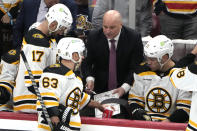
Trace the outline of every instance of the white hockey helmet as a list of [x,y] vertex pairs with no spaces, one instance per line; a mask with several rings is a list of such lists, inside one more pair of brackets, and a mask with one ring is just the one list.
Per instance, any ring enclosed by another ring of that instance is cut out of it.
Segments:
[[145,56],[153,58],[157,58],[158,62],[161,64],[162,57],[166,54],[170,55],[169,56],[169,60],[173,54],[174,46],[171,40],[165,36],[163,35],[159,35],[153,38],[145,45],[144,50]]
[[149,35],[149,36],[142,37],[142,42],[144,46],[153,38]]
[[[75,63],[79,63],[81,60],[83,55],[85,58],[85,45],[83,41],[81,39],[72,37],[65,37],[67,38],[62,38],[58,43],[57,47],[58,51],[58,56],[59,56],[63,59],[70,60],[74,62]],[[72,55],[74,52],[78,53],[78,54],[80,58],[78,61],[76,61],[72,59]]]
[[40,22],[36,22],[32,24],[29,28],[29,30],[36,28],[41,24]]
[[60,29],[62,28],[60,27],[66,27],[68,29],[70,28],[73,21],[73,20],[70,10],[63,4],[57,3],[59,4],[56,4],[51,7],[50,7],[48,12],[45,16],[46,20],[47,19],[49,24],[47,25],[49,25],[54,21],[56,21],[58,23],[57,28],[53,31],[50,32],[54,32]]

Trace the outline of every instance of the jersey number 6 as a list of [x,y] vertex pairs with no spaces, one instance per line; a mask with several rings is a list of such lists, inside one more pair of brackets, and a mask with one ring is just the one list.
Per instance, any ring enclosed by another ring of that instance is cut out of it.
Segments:
[[51,79],[47,77],[44,77],[42,81],[42,85],[44,88],[48,88],[50,86],[53,88],[57,88],[58,86],[58,80],[54,78],[51,78]]

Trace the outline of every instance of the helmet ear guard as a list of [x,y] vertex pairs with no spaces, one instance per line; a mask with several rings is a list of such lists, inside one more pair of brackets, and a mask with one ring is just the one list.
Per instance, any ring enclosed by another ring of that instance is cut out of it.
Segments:
[[73,21],[73,20],[70,10],[63,4],[58,3],[58,4],[53,5],[50,9],[49,7],[49,10],[47,14],[46,13],[45,17],[47,20],[49,24],[48,23],[48,27],[52,22],[56,21],[57,22],[57,26],[55,30],[53,30],[53,31],[49,29],[52,32],[54,32],[62,28],[63,27],[65,27],[67,31],[70,28]]

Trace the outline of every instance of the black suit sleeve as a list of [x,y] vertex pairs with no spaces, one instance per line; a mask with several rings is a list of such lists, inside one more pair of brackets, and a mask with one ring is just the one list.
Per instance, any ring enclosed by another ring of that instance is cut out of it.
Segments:
[[130,59],[129,65],[130,69],[129,67],[129,72],[126,78],[124,83],[129,83],[127,84],[132,85],[134,78],[133,79],[133,74],[136,68],[144,59],[144,53],[143,46],[141,38],[141,35],[139,33],[135,32],[134,34],[133,32],[134,39],[132,39],[131,44],[135,44],[130,48],[133,48],[131,53],[130,57],[129,61]]
[[25,13],[24,8],[24,2],[21,3],[20,12],[17,17],[16,22],[13,27],[13,47],[15,48],[20,47],[22,43],[22,39],[24,34],[24,11]]
[[94,33],[91,32],[91,34],[90,32],[87,38],[87,42],[86,46],[87,50],[87,56],[85,60],[83,61],[82,66],[82,73],[85,79],[86,78],[89,76],[93,76],[94,78],[92,71],[93,73],[92,69],[93,63],[93,59],[94,59],[92,54],[93,54],[92,48],[93,49],[92,47],[94,42],[93,40],[94,36]]

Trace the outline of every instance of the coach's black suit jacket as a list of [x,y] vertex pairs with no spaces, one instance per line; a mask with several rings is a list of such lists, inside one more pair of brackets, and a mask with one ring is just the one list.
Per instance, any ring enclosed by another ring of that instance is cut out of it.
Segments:
[[[109,48],[107,39],[103,33],[102,29],[98,30],[94,30],[89,33],[87,43],[87,56],[82,67],[84,77],[91,76],[95,77],[95,86],[94,90],[98,93],[102,93],[103,92],[108,91],[108,79],[109,57]],[[143,47],[140,34],[129,28],[123,26],[121,30],[116,52],[117,71],[117,80],[118,86],[117,88],[121,86],[125,82],[131,85],[133,81],[133,74],[135,67],[143,61]]]

